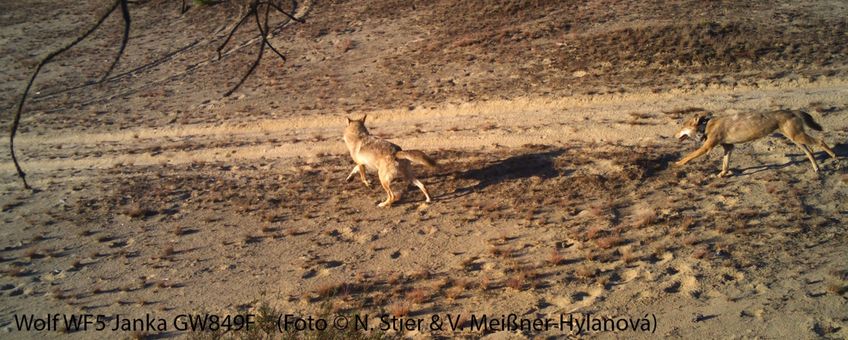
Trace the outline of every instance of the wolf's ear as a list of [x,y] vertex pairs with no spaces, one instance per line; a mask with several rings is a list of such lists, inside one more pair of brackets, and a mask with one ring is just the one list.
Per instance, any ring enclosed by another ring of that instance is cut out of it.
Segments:
[[363,122],[366,120],[367,116],[367,114],[363,115],[363,116],[361,120]]
[[704,111],[700,112],[696,115],[697,119],[697,121],[699,124],[707,120],[711,119],[712,115],[709,111]]
[[350,118],[346,116],[345,118],[348,124],[352,123],[351,122],[351,119]]

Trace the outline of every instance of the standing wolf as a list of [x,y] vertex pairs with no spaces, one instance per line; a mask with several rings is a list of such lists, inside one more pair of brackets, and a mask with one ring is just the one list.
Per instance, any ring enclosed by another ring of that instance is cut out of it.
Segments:
[[426,202],[431,202],[430,195],[422,182],[415,178],[411,170],[410,162],[424,165],[431,168],[436,168],[436,162],[419,150],[402,150],[399,146],[378,137],[371,135],[364,124],[367,115],[358,120],[347,118],[348,124],[344,133],[344,140],[352,158],[356,164],[346,180],[350,181],[358,172],[362,181],[370,189],[371,185],[366,176],[365,171],[366,167],[372,170],[376,170],[380,181],[387,194],[386,200],[377,206],[386,208],[399,199],[392,190],[391,185],[392,180],[399,176],[407,182],[415,185],[422,191],[426,198]]

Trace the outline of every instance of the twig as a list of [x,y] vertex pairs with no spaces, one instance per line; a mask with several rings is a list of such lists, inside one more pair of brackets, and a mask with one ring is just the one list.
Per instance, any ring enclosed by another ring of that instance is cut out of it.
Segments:
[[281,58],[284,63],[286,62],[286,57],[275,48],[270,42],[267,38],[269,33],[268,30],[269,29],[268,22],[268,18],[270,7],[266,5],[265,15],[264,20],[264,30],[259,21],[258,15],[255,15],[257,27],[258,27],[262,39],[262,43],[267,45],[271,50]]
[[17,159],[14,147],[14,139],[16,135],[25,101],[31,88],[33,83],[43,66],[49,62],[58,55],[68,50],[83,40],[96,30],[117,7],[121,3],[125,4],[127,0],[117,0],[111,8],[103,15],[99,19],[94,26],[70,43],[50,53],[40,61],[30,79],[17,105],[17,109],[10,130],[10,140],[9,144],[11,157],[15,166],[18,176],[22,179],[25,189],[31,189],[26,180],[26,174],[21,168]]
[[[249,69],[235,86],[233,87],[222,96],[227,97],[233,94],[246,80],[254,71],[259,64],[264,53],[265,47],[266,44],[260,42],[257,57]],[[257,21],[259,21],[257,8],[258,6],[258,2],[254,2],[253,7],[250,12],[252,12]]]
[[124,28],[123,35],[119,51],[113,62],[110,67],[100,80],[101,83],[106,80],[111,73],[123,54],[127,44],[129,36],[130,26],[131,21],[130,16],[127,0],[120,0],[122,15],[124,22]]
[[[301,23],[305,23],[305,20],[295,17],[291,14],[287,12],[282,9],[276,4],[270,1],[266,2],[281,13],[285,15],[289,18],[296,21]],[[296,1],[292,0],[293,6],[294,8],[296,5]]]
[[234,34],[238,29],[255,10],[255,6],[251,5],[251,9],[244,15],[228,34],[224,41],[216,50],[218,54],[219,61],[222,57],[222,51],[226,45],[227,45]]

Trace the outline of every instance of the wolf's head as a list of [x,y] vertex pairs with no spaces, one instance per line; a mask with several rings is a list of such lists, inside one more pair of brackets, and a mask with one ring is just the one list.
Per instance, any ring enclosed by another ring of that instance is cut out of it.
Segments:
[[685,122],[682,129],[674,136],[681,141],[689,138],[693,138],[697,136],[700,140],[706,137],[705,129],[708,122],[712,117],[711,113],[704,111],[697,113]]
[[360,119],[352,119],[346,116],[347,124],[346,133],[363,134],[368,134],[368,130],[365,126],[365,119],[368,117],[365,115]]

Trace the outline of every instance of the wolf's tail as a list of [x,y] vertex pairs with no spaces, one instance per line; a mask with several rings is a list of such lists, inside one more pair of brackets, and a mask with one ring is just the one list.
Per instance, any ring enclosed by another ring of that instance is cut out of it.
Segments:
[[396,153],[395,152],[395,156],[400,159],[405,159],[410,161],[414,163],[420,164],[426,166],[430,168],[437,168],[438,166],[437,162],[433,159],[428,156],[421,151],[417,150],[403,150]]
[[817,131],[822,131],[822,126],[816,122],[812,116],[808,113],[803,111],[797,111],[796,115],[800,116],[803,120],[805,124],[806,125],[813,129]]

